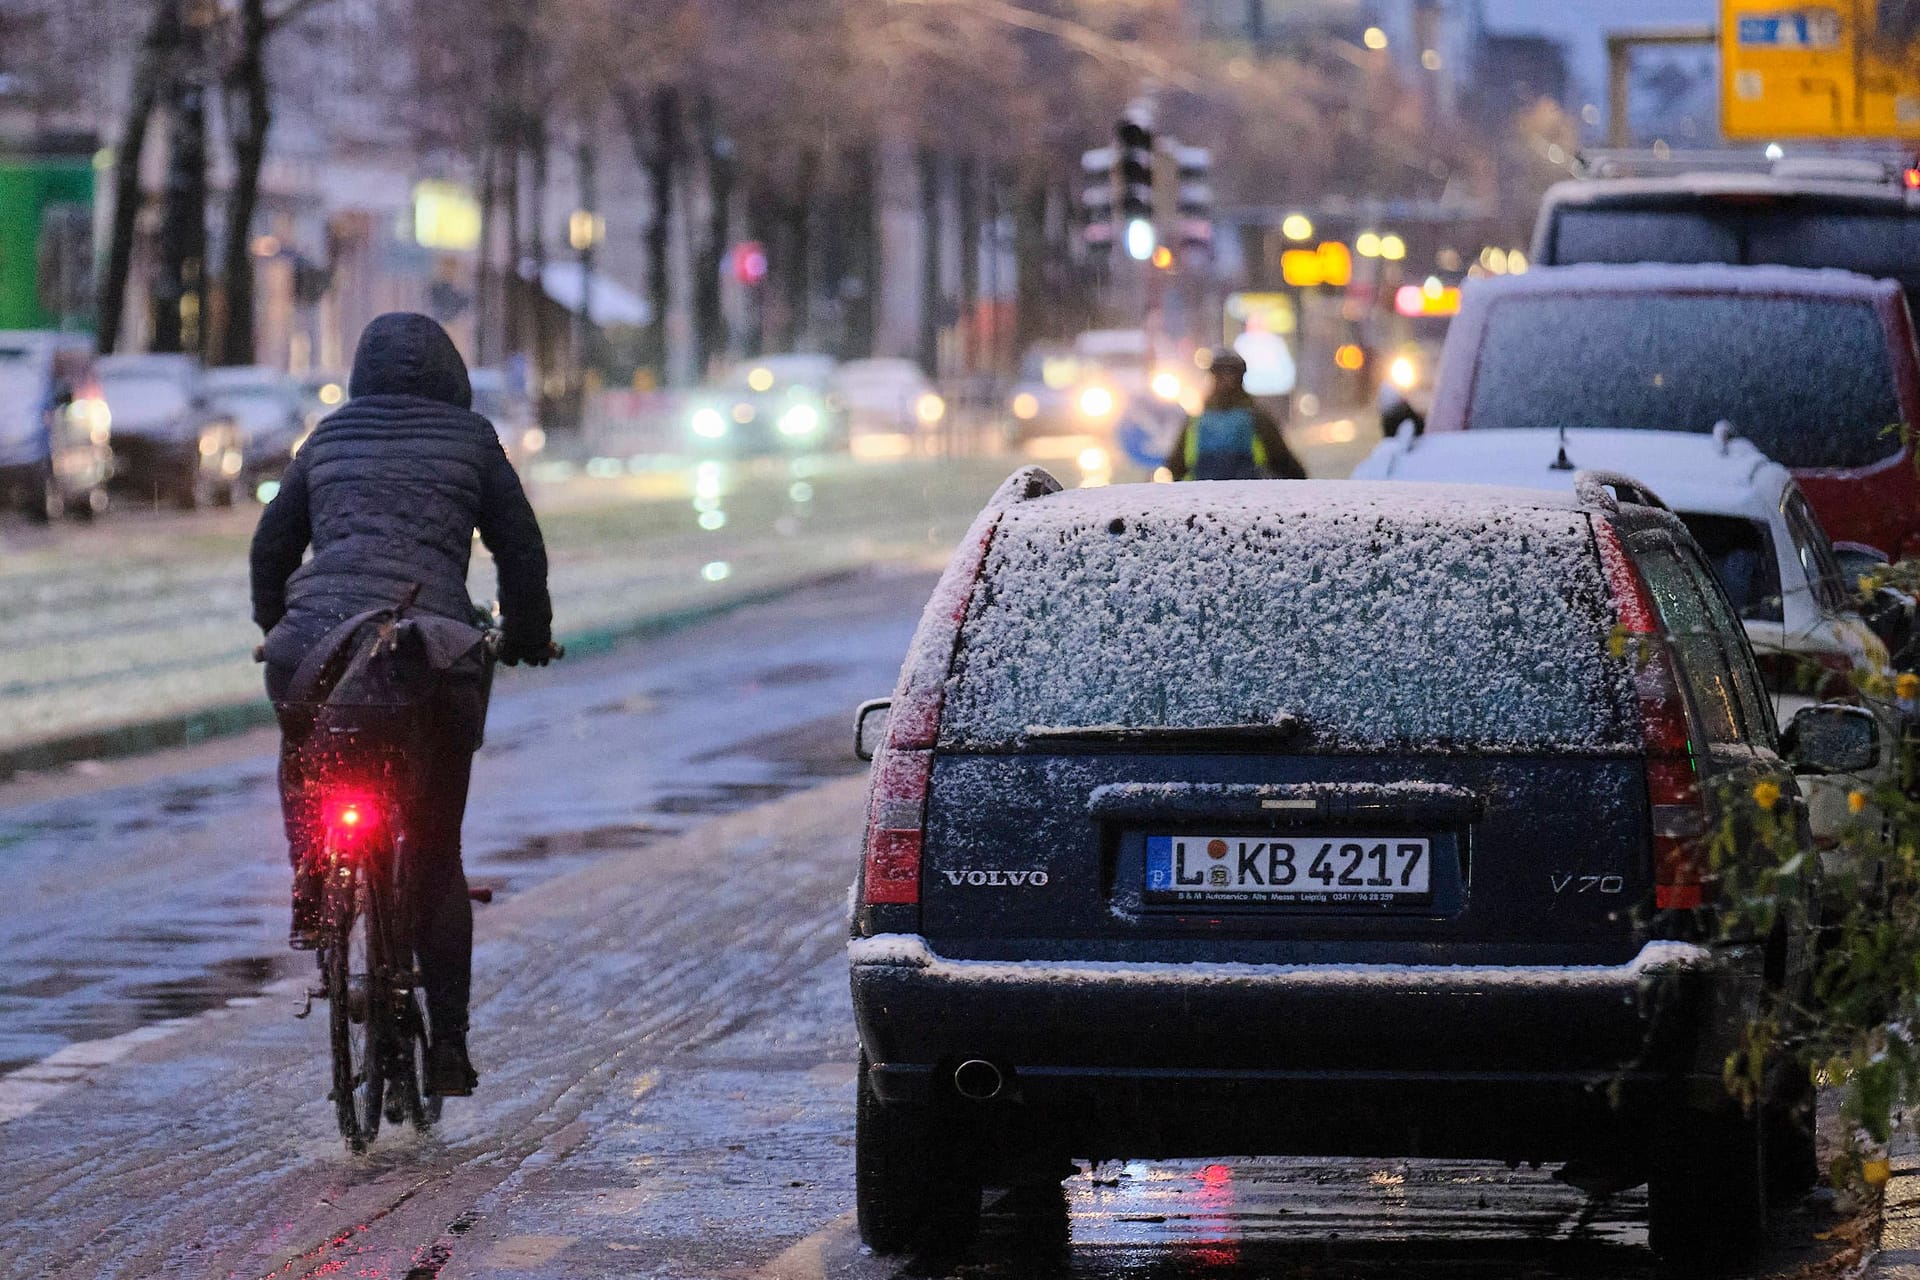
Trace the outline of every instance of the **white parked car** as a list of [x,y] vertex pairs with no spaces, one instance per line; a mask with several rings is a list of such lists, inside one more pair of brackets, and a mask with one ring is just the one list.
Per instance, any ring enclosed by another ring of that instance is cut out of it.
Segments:
[[1632,430],[1493,430],[1417,435],[1408,429],[1382,443],[1353,473],[1355,479],[1445,481],[1570,490],[1578,470],[1593,469],[1629,476],[1652,492],[1682,520],[1702,548],[1744,626],[1772,695],[1776,716],[1792,737],[1795,716],[1821,719],[1823,736],[1832,738],[1836,725],[1869,713],[1875,732],[1858,724],[1860,771],[1803,778],[1817,843],[1830,850],[1853,821],[1847,797],[1855,789],[1871,792],[1897,778],[1901,717],[1891,708],[1812,709],[1824,698],[1850,692],[1849,673],[1888,671],[1888,650],[1855,608],[1853,577],[1843,569],[1830,541],[1790,473],[1749,442],[1722,429],[1712,435]]
[[839,366],[832,376],[831,387],[853,435],[887,433],[917,434],[935,429],[946,415],[946,403],[916,362],[902,358],[874,358],[849,361]]

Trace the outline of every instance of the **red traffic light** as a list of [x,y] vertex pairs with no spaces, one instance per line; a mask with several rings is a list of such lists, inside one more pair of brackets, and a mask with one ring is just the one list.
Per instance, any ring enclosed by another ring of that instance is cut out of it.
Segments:
[[733,276],[739,284],[750,286],[757,285],[764,280],[768,272],[768,257],[763,243],[755,241],[747,241],[734,245],[731,255]]

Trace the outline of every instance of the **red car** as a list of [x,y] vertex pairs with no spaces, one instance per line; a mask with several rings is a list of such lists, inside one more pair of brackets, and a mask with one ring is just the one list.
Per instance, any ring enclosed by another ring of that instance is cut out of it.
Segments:
[[1910,430],[1920,419],[1920,364],[1912,321],[1899,284],[1835,270],[1711,265],[1564,266],[1470,283],[1443,350],[1429,429],[1436,432],[1492,428],[1581,428],[1713,432],[1720,423],[1790,469],[1834,540],[1862,542],[1896,556],[1920,555],[1920,482]]

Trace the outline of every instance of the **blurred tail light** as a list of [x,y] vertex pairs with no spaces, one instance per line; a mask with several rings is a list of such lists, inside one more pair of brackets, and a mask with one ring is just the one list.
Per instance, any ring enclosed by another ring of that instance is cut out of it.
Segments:
[[1704,842],[1708,816],[1698,787],[1690,726],[1676,668],[1648,587],[1609,522],[1597,518],[1594,529],[1602,563],[1624,633],[1651,646],[1635,673],[1636,698],[1647,752],[1646,781],[1651,812],[1656,909],[1697,909],[1710,891],[1711,871]]
[[351,850],[361,846],[376,835],[380,826],[380,811],[376,804],[368,798],[360,796],[335,796],[328,799],[322,806],[322,819],[327,839],[335,848]]

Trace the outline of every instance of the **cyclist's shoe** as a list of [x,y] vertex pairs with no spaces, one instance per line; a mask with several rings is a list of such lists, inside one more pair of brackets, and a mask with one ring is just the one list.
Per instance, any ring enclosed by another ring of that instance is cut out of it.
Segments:
[[428,1051],[426,1071],[426,1093],[438,1096],[471,1096],[479,1080],[469,1061],[463,1034],[450,1032],[433,1039]]
[[324,944],[323,890],[318,877],[296,876],[292,902],[292,919],[287,943],[293,950],[315,950]]

